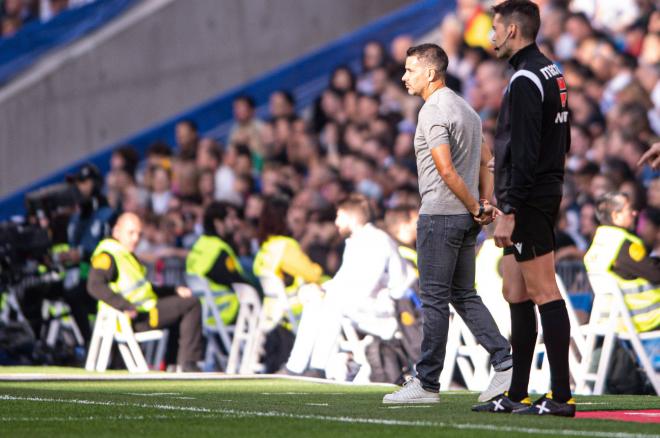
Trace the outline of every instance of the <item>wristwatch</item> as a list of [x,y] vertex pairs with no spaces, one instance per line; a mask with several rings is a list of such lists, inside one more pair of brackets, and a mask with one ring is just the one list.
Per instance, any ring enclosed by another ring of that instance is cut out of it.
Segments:
[[479,203],[479,209],[477,214],[475,215],[470,212],[470,214],[473,216],[471,217],[477,218],[482,216],[485,210],[484,204],[483,200],[480,200]]
[[504,204],[501,209],[502,213],[506,215],[513,214],[515,214],[516,210],[514,207],[509,204]]

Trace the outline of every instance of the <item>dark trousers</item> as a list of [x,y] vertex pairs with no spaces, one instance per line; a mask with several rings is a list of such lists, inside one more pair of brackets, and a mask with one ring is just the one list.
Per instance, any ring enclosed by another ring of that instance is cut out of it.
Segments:
[[183,298],[177,295],[166,296],[158,299],[156,307],[157,317],[157,322],[151,313],[141,313],[134,321],[134,330],[139,332],[149,330],[167,328],[177,324],[179,331],[177,362],[180,366],[201,360],[203,351],[202,338],[201,304],[198,298],[194,297]]
[[491,354],[491,363],[496,370],[508,369],[512,363],[509,343],[500,333],[490,313],[475,290],[476,237],[480,229],[469,214],[463,215],[420,215],[417,227],[417,245],[421,295],[423,307],[423,329],[422,356],[416,367],[417,375],[425,389],[438,392],[439,388],[439,377],[443,367],[445,357],[449,320],[449,311],[448,304],[451,303],[478,341]]
[[80,331],[86,345],[88,344],[91,338],[91,330],[88,318],[89,314],[95,314],[97,309],[97,301],[86,292],[86,286],[84,281],[70,289],[65,289],[62,281],[42,283],[25,288],[18,298],[20,306],[34,333],[36,339],[39,340],[45,335],[45,330],[42,312],[42,307],[44,299],[53,300],[63,300],[69,305],[71,313]]

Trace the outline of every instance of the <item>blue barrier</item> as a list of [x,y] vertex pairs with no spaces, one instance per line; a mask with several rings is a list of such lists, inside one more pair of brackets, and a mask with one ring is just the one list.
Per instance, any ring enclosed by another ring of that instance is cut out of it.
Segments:
[[0,200],[0,219],[5,219],[24,212],[23,199],[25,194],[42,186],[62,181],[67,173],[71,173],[85,162],[93,162],[104,174],[109,168],[109,160],[113,150],[121,145],[130,144],[142,154],[153,141],[161,140],[174,145],[174,125],[182,119],[193,119],[203,135],[225,140],[232,122],[232,100],[238,96],[246,94],[253,97],[257,105],[257,114],[264,116],[270,93],[279,89],[290,90],[296,98],[298,109],[308,106],[327,87],[330,73],[340,65],[356,66],[360,59],[363,47],[367,42],[375,40],[387,45],[398,35],[405,34],[420,37],[439,25],[443,16],[455,8],[455,0],[423,0],[379,19],[370,24],[292,62],[284,65],[244,85],[235,88],[202,104],[104,149],[19,190]]
[[47,51],[75,40],[101,27],[131,6],[138,0],[100,0],[80,7],[67,10],[45,23],[34,21],[27,24],[14,36],[6,39],[0,39],[0,84],[3,84],[34,63]]

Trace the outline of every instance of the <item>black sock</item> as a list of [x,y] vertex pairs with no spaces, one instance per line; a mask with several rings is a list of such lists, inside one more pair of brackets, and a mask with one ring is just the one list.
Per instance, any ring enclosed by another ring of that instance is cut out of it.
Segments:
[[539,306],[539,310],[543,329],[543,335],[551,373],[551,387],[553,394],[553,399],[559,402],[564,403],[568,401],[571,397],[569,378],[569,368],[568,357],[570,338],[570,324],[564,299],[560,299]]
[[510,304],[511,322],[511,340],[513,365],[512,380],[510,388],[508,392],[508,397],[513,401],[519,402],[528,396],[528,385],[531,366],[537,335],[537,326],[536,315],[533,302],[530,300],[520,303]]

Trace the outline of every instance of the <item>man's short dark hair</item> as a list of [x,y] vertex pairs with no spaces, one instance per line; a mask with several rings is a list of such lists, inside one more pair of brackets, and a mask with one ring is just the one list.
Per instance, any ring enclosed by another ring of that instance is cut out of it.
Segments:
[[239,95],[234,99],[234,103],[241,101],[245,102],[251,109],[255,109],[256,108],[256,104],[255,99],[248,95]]
[[530,0],[507,0],[492,7],[493,14],[499,14],[508,24],[511,19],[517,24],[524,39],[535,41],[540,27],[540,15],[538,6]]
[[445,76],[448,65],[448,57],[444,50],[438,45],[430,43],[426,43],[410,47],[407,51],[407,56],[415,56],[421,61],[431,66],[435,69],[443,76]]
[[213,235],[217,234],[216,233],[214,221],[216,220],[224,220],[227,215],[230,208],[236,209],[236,207],[226,202],[214,201],[208,206],[204,212],[203,221],[203,226],[205,234]]
[[147,157],[154,155],[165,156],[169,157],[172,156],[172,151],[169,145],[162,141],[156,141],[150,145],[147,149],[146,154]]
[[198,131],[198,126],[196,122],[194,120],[190,119],[184,119],[179,121],[177,124],[180,125],[185,125],[189,127],[193,132],[197,133]]

